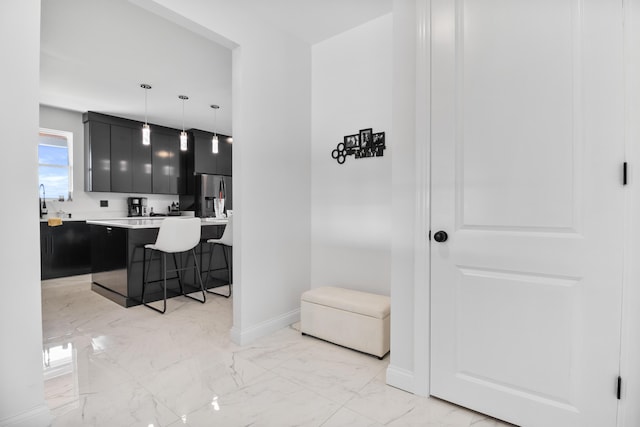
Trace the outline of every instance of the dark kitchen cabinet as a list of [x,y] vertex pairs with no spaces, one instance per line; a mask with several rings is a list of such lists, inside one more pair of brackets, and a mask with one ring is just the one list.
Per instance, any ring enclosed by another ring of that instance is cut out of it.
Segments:
[[152,193],[152,150],[150,145],[145,146],[141,142],[141,128],[132,130],[132,151],[131,155],[132,165],[132,192],[137,193]]
[[196,130],[192,130],[189,132],[192,151],[193,163],[194,172],[204,174],[214,174],[216,167],[216,157],[212,152],[211,135],[207,132]]
[[127,229],[121,228],[96,225],[90,224],[90,251],[92,255],[92,263],[91,270],[93,283],[98,283],[102,286],[110,289],[120,295],[127,295],[127,253],[126,249],[127,235]]
[[111,192],[139,193],[150,193],[152,190],[151,179],[152,175],[151,156],[151,146],[144,146],[141,142],[141,129],[111,124]]
[[91,241],[89,227],[84,221],[65,221],[61,226],[51,227],[45,222],[40,222],[41,274],[41,280],[91,273]]
[[180,171],[179,130],[151,124],[151,146],[143,145],[141,139],[142,122],[91,112],[87,112],[82,116],[85,127],[85,191],[102,192],[178,194],[180,190]]
[[111,149],[110,151],[111,127],[109,124],[97,121],[88,121],[84,121],[85,144],[84,148],[85,158],[85,191],[103,192],[107,192],[111,191]]
[[130,192],[132,185],[132,170],[133,168],[131,154],[131,146],[132,140],[131,133],[131,129],[126,127],[111,125],[111,138],[110,142],[111,160],[111,192]]
[[194,129],[189,131],[191,144],[189,153],[192,157],[192,162],[187,161],[187,165],[191,166],[194,174],[232,175],[232,147],[231,138],[225,135],[218,134],[218,153],[212,153],[212,141],[213,133]]
[[232,176],[232,138],[228,136],[223,135],[219,135],[219,151],[216,166],[217,170],[216,174]]
[[152,179],[152,192],[156,194],[178,194],[180,189],[181,181],[181,154],[179,144],[179,130],[174,133],[156,132],[152,131],[152,166],[153,170]]

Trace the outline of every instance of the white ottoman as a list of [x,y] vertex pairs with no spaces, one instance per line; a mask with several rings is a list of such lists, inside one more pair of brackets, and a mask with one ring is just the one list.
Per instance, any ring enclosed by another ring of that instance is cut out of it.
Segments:
[[390,299],[386,296],[336,287],[321,287],[304,292],[301,297],[301,318],[300,329],[303,334],[309,335],[343,346],[376,356],[381,359],[390,351]]

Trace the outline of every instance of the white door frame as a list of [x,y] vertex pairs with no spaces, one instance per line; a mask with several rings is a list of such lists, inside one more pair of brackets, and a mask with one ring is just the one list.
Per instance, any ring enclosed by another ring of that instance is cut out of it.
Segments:
[[625,69],[625,108],[626,112],[625,123],[625,143],[626,159],[629,164],[628,186],[625,196],[625,266],[623,288],[621,362],[622,394],[619,406],[618,427],[631,427],[640,425],[640,406],[636,404],[640,399],[640,342],[638,338],[640,334],[640,175],[637,171],[640,165],[640,83],[638,77],[640,70],[640,0],[622,0],[625,13],[624,17]]
[[[640,347],[640,291],[640,173],[633,174],[640,165],[640,78],[640,0],[621,0],[624,5],[625,20],[626,104],[626,128],[625,147],[629,164],[629,186],[626,193],[626,201],[625,266],[623,289],[624,297],[622,327],[621,369],[623,386],[617,427],[630,427],[640,425],[640,406],[634,403],[640,401]],[[414,393],[425,396],[429,395],[430,337],[430,278],[429,243],[426,238],[430,223],[430,182],[429,178],[430,164],[430,68],[430,0],[415,0],[416,8],[415,34],[416,38],[416,85],[415,122],[416,193],[414,233],[414,302],[413,365]]]
[[430,372],[430,320],[431,316],[430,303],[430,245],[427,237],[430,229],[430,163],[431,159],[430,118],[431,114],[430,105],[431,90],[430,61],[430,14],[431,0],[416,0],[416,133],[415,155],[416,167],[416,213],[414,249],[414,321],[414,393],[424,396],[429,396]]

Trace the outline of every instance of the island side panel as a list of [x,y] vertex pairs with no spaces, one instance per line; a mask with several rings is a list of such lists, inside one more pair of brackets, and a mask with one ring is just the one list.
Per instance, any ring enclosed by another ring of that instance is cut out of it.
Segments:
[[126,307],[127,293],[127,255],[126,250],[127,230],[122,228],[97,225],[90,225],[91,245],[91,260],[92,290],[121,305]]

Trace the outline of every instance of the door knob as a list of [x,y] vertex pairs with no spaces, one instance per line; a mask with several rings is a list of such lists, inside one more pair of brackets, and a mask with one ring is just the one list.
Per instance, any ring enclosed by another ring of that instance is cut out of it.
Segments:
[[447,241],[448,237],[448,234],[444,231],[437,231],[434,235],[434,240],[437,242],[441,243]]

